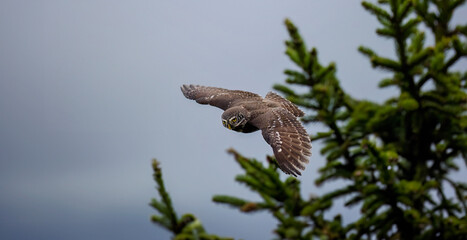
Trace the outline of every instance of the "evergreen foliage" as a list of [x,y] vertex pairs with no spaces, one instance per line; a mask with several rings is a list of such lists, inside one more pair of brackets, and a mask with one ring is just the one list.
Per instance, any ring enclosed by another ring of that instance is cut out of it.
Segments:
[[155,159],[153,159],[152,163],[154,179],[158,187],[157,186],[158,193],[161,199],[160,200],[152,199],[150,205],[160,214],[151,216],[151,221],[173,233],[174,237],[172,238],[175,240],[232,240],[232,238],[223,238],[215,235],[209,234],[206,232],[200,220],[196,218],[193,214],[185,214],[179,219],[172,205],[171,199],[165,187],[162,177],[162,173],[159,162]]
[[[362,1],[362,6],[378,20],[382,26],[375,31],[379,36],[392,40],[396,51],[396,59],[379,55],[376,51],[364,46],[359,47],[359,51],[370,59],[373,67],[389,71],[392,76],[380,81],[379,87],[396,87],[399,91],[399,96],[388,99],[382,104],[354,98],[345,92],[336,76],[336,66],[332,63],[326,66],[320,63],[316,48],[308,49],[297,28],[290,20],[284,21],[291,39],[286,41],[286,54],[298,67],[294,70],[284,70],[287,76],[286,83],[274,85],[274,89],[283,93],[291,101],[312,113],[302,118],[303,123],[321,122],[328,130],[311,136],[312,141],[321,141],[325,144],[321,151],[327,161],[316,181],[317,186],[339,179],[349,183],[326,194],[305,199],[300,195],[300,180],[290,177],[281,181],[274,157],[268,157],[267,167],[253,159],[247,158],[233,150],[228,150],[245,172],[236,177],[236,181],[245,185],[261,196],[262,201],[255,202],[232,196],[218,195],[213,197],[214,202],[229,205],[243,212],[268,211],[278,222],[275,233],[279,239],[376,239],[467,239],[467,183],[453,180],[450,174],[467,165],[467,93],[467,71],[456,71],[452,68],[459,60],[467,56],[467,24],[454,26],[451,21],[454,11],[466,0],[381,0],[376,3]],[[152,220],[173,232],[176,240],[182,229],[173,209],[160,177],[155,176],[162,202],[153,201],[152,205],[163,215]],[[359,207],[362,215],[355,221],[344,225],[341,215],[331,216],[327,211],[335,200],[346,196],[345,206]],[[432,44],[427,44],[426,39],[429,34],[434,39]],[[454,196],[448,196],[448,190],[453,190]]]

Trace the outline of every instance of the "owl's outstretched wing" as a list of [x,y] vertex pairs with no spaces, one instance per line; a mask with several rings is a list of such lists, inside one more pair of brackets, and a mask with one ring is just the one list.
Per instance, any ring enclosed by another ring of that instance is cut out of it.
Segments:
[[304,116],[304,112],[300,110],[297,106],[288,100],[273,92],[269,92],[265,97],[265,101],[266,100],[272,101],[278,103],[284,108],[288,111],[292,113],[293,115],[297,117],[301,117]]
[[306,131],[294,115],[290,112],[283,108],[272,108],[270,111],[264,114],[256,120],[251,123],[262,130],[262,134],[267,143],[271,145],[278,164],[281,170],[286,173],[294,176],[301,175],[300,170],[305,170],[305,165],[309,162],[309,158],[311,155],[311,144],[310,139]]
[[184,85],[180,88],[186,98],[194,100],[201,104],[207,104],[218,107],[224,110],[228,109],[233,104],[237,101],[242,100],[249,99],[253,99],[262,100],[261,96],[254,93],[238,90],[230,90],[221,88],[200,86],[198,85]]

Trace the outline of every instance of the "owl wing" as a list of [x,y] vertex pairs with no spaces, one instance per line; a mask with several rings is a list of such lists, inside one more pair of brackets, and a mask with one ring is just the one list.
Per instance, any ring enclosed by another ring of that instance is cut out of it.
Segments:
[[309,162],[309,158],[311,155],[311,144],[310,139],[306,131],[301,124],[293,114],[284,108],[272,108],[271,111],[266,112],[256,120],[252,120],[252,124],[262,130],[262,134],[267,143],[271,145],[278,164],[281,170],[286,173],[294,176],[301,175],[300,170],[305,170],[305,165]]
[[238,100],[253,99],[262,100],[261,96],[250,92],[238,90],[230,90],[221,88],[200,86],[198,85],[184,85],[180,88],[185,97],[189,99],[194,100],[198,103],[203,104],[207,104],[218,107],[224,110],[228,109],[233,104]]
[[269,92],[265,97],[265,100],[269,100],[275,102],[279,104],[288,111],[292,113],[293,115],[297,117],[301,117],[304,116],[304,112],[300,110],[297,106],[288,100],[273,92]]

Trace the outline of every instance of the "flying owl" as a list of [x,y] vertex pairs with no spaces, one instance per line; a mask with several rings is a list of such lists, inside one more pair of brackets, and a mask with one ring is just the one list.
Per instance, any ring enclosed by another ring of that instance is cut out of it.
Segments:
[[223,109],[222,120],[223,126],[231,130],[246,133],[261,130],[265,140],[272,148],[278,164],[281,170],[286,173],[294,176],[301,175],[300,170],[304,170],[311,154],[311,144],[309,136],[297,118],[305,114],[288,100],[270,91],[264,98],[254,93],[244,91],[194,85],[182,85],[181,90],[186,98],[193,100],[201,104],[208,104]]

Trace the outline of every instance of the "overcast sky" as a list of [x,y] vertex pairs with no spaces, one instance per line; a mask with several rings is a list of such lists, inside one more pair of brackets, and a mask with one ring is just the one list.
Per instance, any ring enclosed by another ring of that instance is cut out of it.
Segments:
[[[125,1],[121,0],[43,1],[1,0],[0,8],[0,239],[169,239],[168,232],[150,223],[149,217],[156,212],[147,204],[157,195],[152,177],[151,159],[155,157],[161,162],[165,181],[179,215],[190,212],[200,218],[209,232],[244,239],[269,239],[276,222],[267,213],[247,215],[210,201],[214,194],[229,194],[254,199],[259,198],[233,180],[242,171],[225,151],[232,146],[244,155],[262,160],[272,151],[259,133],[242,134],[227,130],[221,124],[221,109],[196,104],[184,98],[179,89],[180,85],[190,83],[251,91],[264,96],[274,84],[284,82],[283,69],[294,67],[284,54],[284,42],[288,37],[283,22],[287,16],[298,26],[308,45],[317,47],[323,65],[335,61],[343,88],[355,97],[380,101],[398,93],[393,89],[377,90],[377,82],[388,73],[372,70],[368,60],[356,51],[361,44],[377,49],[380,54],[394,56],[391,42],[377,38],[374,33],[377,23],[360,5],[360,1],[337,0],[331,1],[208,1]],[[327,192],[338,183],[316,188],[312,182],[318,177],[317,171],[324,163],[318,143],[313,145],[313,156],[302,177],[304,195]],[[346,210],[336,207],[335,211],[342,213],[347,221],[359,210]],[[323,129],[319,124],[305,126],[311,135]],[[467,11],[464,7],[455,17],[464,21]],[[465,60],[460,67],[466,69]]]

